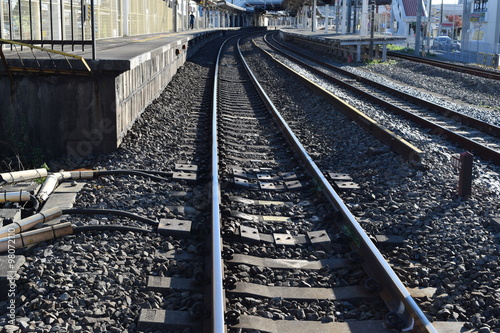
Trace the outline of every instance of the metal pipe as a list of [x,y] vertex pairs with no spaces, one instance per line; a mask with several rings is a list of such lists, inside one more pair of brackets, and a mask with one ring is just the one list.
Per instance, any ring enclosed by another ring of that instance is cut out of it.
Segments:
[[34,39],[33,32],[33,22],[32,5],[32,0],[29,0],[29,19],[30,37],[32,41]]
[[15,249],[39,243],[43,241],[51,240],[61,236],[68,235],[73,233],[73,228],[70,222],[63,223],[34,230],[23,233],[17,234],[14,236],[10,235],[6,237],[0,239],[0,253],[4,252],[9,251],[13,248]]
[[85,26],[86,8],[84,2],[86,0],[81,0],[80,3],[80,9],[81,13],[80,18],[81,36],[81,41],[82,51],[84,51],[85,31]]
[[21,191],[23,190],[19,191],[6,191],[0,192],[0,203],[11,202],[22,202],[29,201],[30,199],[31,193],[27,191]]
[[4,173],[0,174],[0,178],[1,178],[7,183],[13,183],[28,180],[46,177],[48,173],[46,169],[42,168],[38,169],[36,169],[30,170],[20,171]]
[[50,14],[49,12],[50,18],[50,36],[52,50],[54,47],[54,41],[53,16],[53,4],[52,0],[50,0],[49,5]]
[[[23,2],[19,1],[18,11],[19,19],[19,27],[18,25],[19,33],[19,39],[22,40],[23,40],[23,25],[22,8],[22,3]],[[23,48],[21,45],[21,50],[22,52]],[[11,39],[15,39],[13,38],[11,37]],[[2,28],[3,30],[3,27]]]
[[74,53],[74,45],[75,47],[74,40],[74,11],[73,0],[70,0],[70,9],[71,9],[70,13],[71,31],[71,40],[72,50]]
[[94,14],[95,9],[94,0],[91,0],[91,28],[92,48],[92,60],[96,60],[96,45],[95,26],[95,12]]
[[60,179],[58,175],[54,174],[52,174],[47,176],[45,181],[41,188],[36,196],[41,202],[45,202],[48,198],[49,196],[55,189],[59,184]]
[[[59,21],[60,39],[62,41],[64,41],[65,38],[64,33],[65,35],[64,22],[64,14],[63,1],[61,0],[59,0],[59,15],[60,23]],[[64,51],[64,42],[62,42],[61,45],[61,50]]]
[[36,244],[43,241],[52,240],[58,237],[90,231],[110,231],[135,232],[145,234],[149,234],[153,231],[146,229],[117,225],[103,225],[81,226],[73,227],[69,221],[52,226],[50,226],[14,235],[10,234],[6,237],[0,238],[0,253],[9,251],[13,248],[15,249]]
[[91,179],[95,176],[93,171],[66,171],[64,172],[60,172],[51,174],[46,177],[46,181],[44,183],[36,196],[41,202],[45,202],[61,181],[65,180],[74,179]]
[[62,210],[57,207],[53,207],[55,208],[48,209],[42,212],[33,215],[17,222],[13,222],[1,228],[0,229],[0,238],[8,237],[21,232],[28,230],[34,226],[39,223],[43,223],[54,219],[62,215]]
[[40,33],[41,46],[43,47],[44,46],[43,39],[44,41],[43,34],[43,14],[42,5],[42,1],[39,1],[39,15],[40,25],[40,29],[39,33]]

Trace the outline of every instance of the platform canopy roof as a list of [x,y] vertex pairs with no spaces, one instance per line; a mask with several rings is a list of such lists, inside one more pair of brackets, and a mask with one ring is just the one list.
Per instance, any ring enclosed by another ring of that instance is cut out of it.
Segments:
[[[256,9],[276,11],[285,10],[291,11],[293,12],[302,7],[308,5],[312,5],[314,0],[227,0],[227,2],[230,2],[238,6],[243,7],[251,8]],[[320,5],[328,4],[331,5],[335,4],[335,0],[318,0],[317,4]],[[387,5],[392,3],[392,0],[375,0],[377,5]],[[356,2],[360,7],[363,0],[350,0],[354,6]],[[340,5],[344,1],[350,1],[348,0],[340,0]],[[368,0],[368,3],[370,3],[374,0]]]
[[243,6],[235,4],[232,2],[230,2],[222,0],[223,1],[217,1],[216,3],[217,7],[221,8],[230,12],[233,12],[246,11],[246,8],[243,4]]

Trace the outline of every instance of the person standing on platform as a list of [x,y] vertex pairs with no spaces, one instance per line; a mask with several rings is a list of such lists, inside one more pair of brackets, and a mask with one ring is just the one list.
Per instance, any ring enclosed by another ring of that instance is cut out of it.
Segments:
[[193,13],[191,13],[190,16],[190,29],[193,29],[194,25],[194,21],[195,17]]

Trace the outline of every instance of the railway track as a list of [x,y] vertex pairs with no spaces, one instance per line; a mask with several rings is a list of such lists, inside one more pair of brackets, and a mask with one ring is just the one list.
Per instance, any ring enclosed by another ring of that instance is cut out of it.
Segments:
[[[227,303],[226,316],[231,328],[264,330],[274,332],[303,330],[305,323],[294,324],[296,320],[310,319],[306,326],[312,331],[316,329],[333,330],[351,325],[334,322],[334,309],[358,305],[366,309],[373,301],[366,302],[366,297],[376,297],[377,290],[388,306],[386,325],[393,328],[411,327],[419,331],[434,331],[402,285],[323,175],[311,160],[267,98],[262,99],[265,93],[257,91],[251,84],[252,77],[246,75],[235,45],[231,44],[223,54],[219,66],[218,117],[219,129],[224,129],[217,137],[221,144],[219,162],[224,167],[220,170],[222,207],[221,220],[222,230],[225,262],[228,269],[225,273],[225,280]],[[326,271],[335,276],[339,270],[352,269],[348,262],[349,256],[363,258],[365,263],[354,269],[348,283],[321,284],[304,268],[297,272],[297,267],[310,267],[316,271]],[[351,238],[360,253],[354,254],[344,246],[332,245],[328,239],[340,239]],[[286,138],[293,141],[293,148],[298,157],[293,159],[290,148],[283,149],[285,139],[275,137],[278,131],[283,131]],[[359,321],[356,325],[384,330],[383,322]],[[300,302],[308,303],[309,307],[321,307],[321,311],[310,314],[300,306]],[[381,320],[379,316],[350,308],[355,312],[362,313],[374,320]],[[274,125],[265,105],[273,111],[279,125]],[[329,219],[338,220],[340,230],[325,222]],[[326,197],[320,199],[315,187],[324,190]],[[254,214],[265,210],[270,215]],[[278,274],[269,268],[282,269]],[[214,238],[214,248],[219,240]],[[300,165],[309,160],[309,165]],[[358,298],[357,302],[347,302]],[[361,271],[362,265],[367,273]]]
[[466,73],[472,75],[496,80],[500,80],[500,72],[494,71],[478,68],[442,61],[426,58],[413,56],[397,52],[388,51],[387,54],[388,56],[407,60],[420,63],[428,64],[433,66],[442,68],[458,72]]
[[[312,73],[350,90],[354,91],[363,98],[379,105],[393,113],[404,117],[423,127],[428,128],[434,133],[456,143],[487,160],[491,160],[500,165],[500,127],[435,104],[395,89],[386,86],[322,61],[315,57],[300,53],[273,38],[277,34],[269,32],[265,39],[267,44],[282,55],[302,68],[305,68]],[[413,152],[410,156],[416,156]]]
[[[368,328],[374,332],[411,327],[415,332],[434,331],[398,279],[387,281],[387,264],[334,191],[353,181],[347,175],[321,171],[313,165],[304,166],[302,160],[311,160],[296,142],[294,150],[286,142],[295,135],[276,135],[290,126],[276,124],[269,114],[270,103],[260,99],[249,78],[236,76],[245,73],[236,57],[236,46],[228,40],[219,69],[212,93],[212,72],[206,67],[175,100],[165,100],[171,111],[153,108],[138,121],[147,125],[133,131],[115,156],[109,157],[108,170],[99,170],[78,195],[78,211],[66,217],[75,227],[72,235],[27,249],[31,264],[21,268],[18,297],[24,300],[18,312],[30,317],[15,323],[20,326],[53,325],[69,331],[81,329],[117,332],[126,328],[130,331],[182,331],[187,328],[196,332],[297,331],[338,331],[365,332]],[[134,213],[138,216],[120,217],[104,212],[82,215],[85,209],[117,209]],[[126,172],[113,172],[115,167],[142,172],[129,177]],[[72,185],[61,183],[63,193]],[[440,332],[448,332],[441,326],[436,326]],[[48,202],[58,195],[50,193]]]

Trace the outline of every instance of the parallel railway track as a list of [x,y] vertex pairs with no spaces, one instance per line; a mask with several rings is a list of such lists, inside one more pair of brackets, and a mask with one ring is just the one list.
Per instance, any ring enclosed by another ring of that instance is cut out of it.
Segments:
[[[356,92],[363,98],[375,103],[396,114],[401,115],[420,125],[430,129],[434,133],[460,145],[485,159],[494,161],[496,164],[500,164],[500,127],[435,104],[365,78],[322,61],[317,58],[300,53],[270,37],[277,34],[271,33],[266,35],[265,39],[268,45],[281,54],[305,69],[340,86]],[[411,156],[416,156],[413,152]]]
[[496,80],[500,80],[500,72],[493,71],[485,69],[476,68],[469,66],[446,62],[433,59],[426,58],[413,56],[397,52],[388,51],[387,55],[391,57],[399,58],[416,62],[427,64],[434,66],[458,72],[466,73],[472,75]]

